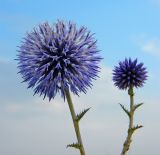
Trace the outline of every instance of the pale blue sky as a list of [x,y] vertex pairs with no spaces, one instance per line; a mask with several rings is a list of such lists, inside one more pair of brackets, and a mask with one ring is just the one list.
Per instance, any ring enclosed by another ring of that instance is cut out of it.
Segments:
[[143,88],[136,90],[136,98],[137,102],[145,102],[145,105],[137,113],[136,119],[137,123],[142,122],[145,128],[136,133],[131,150],[128,155],[159,155],[160,122],[160,107],[159,103],[160,99],[160,82],[159,82],[160,72],[160,0],[124,0],[120,1],[116,0],[83,0],[79,1],[71,0],[15,0],[0,0],[0,93],[0,150],[0,154],[5,155],[49,155],[53,154],[62,155],[78,155],[77,151],[65,148],[66,144],[71,143],[75,140],[73,127],[67,105],[59,96],[49,104],[47,100],[43,101],[38,95],[33,97],[33,90],[26,90],[26,84],[22,84],[20,75],[17,75],[16,62],[15,60],[17,47],[27,31],[30,31],[35,26],[45,21],[53,24],[57,19],[70,20],[76,22],[78,26],[85,25],[91,32],[95,33],[95,37],[98,41],[98,47],[101,51],[101,56],[104,58],[101,64],[102,70],[100,77],[94,84],[93,90],[90,89],[86,95],[82,95],[78,98],[74,97],[76,103],[75,107],[78,111],[85,107],[92,107],[92,109],[86,116],[81,124],[82,132],[87,153],[91,155],[112,155],[119,154],[126,134],[128,120],[125,115],[118,106],[119,101],[127,105],[128,101],[127,93],[114,88],[111,78],[111,71],[118,62],[126,57],[136,58],[144,63],[148,70],[149,74],[148,80]]

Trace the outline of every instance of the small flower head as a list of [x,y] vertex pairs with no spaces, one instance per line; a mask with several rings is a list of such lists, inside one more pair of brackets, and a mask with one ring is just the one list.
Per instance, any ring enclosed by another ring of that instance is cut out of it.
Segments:
[[71,90],[73,93],[78,95],[79,92],[83,92],[86,93],[87,88],[91,86],[92,79],[96,78],[99,71],[99,67],[98,64],[101,58],[98,54],[98,50],[96,45],[96,41],[91,33],[84,27],[80,27],[78,30],[75,23],[69,22],[57,21],[52,27],[47,23],[41,24],[31,32],[27,34],[18,50],[19,54],[18,55],[19,66],[18,67],[22,75],[25,82],[28,82],[28,88],[33,87],[35,88],[34,91],[35,94],[39,93],[40,95],[44,95],[44,99],[47,96],[49,99],[54,98],[58,91],[65,99],[65,90]]
[[126,89],[131,87],[142,87],[144,83],[147,78],[147,73],[146,69],[143,65],[143,63],[137,63],[137,59],[136,59],[132,61],[131,58],[127,59],[123,60],[125,61],[119,62],[119,66],[116,66],[113,71],[113,80],[115,85],[120,89]]

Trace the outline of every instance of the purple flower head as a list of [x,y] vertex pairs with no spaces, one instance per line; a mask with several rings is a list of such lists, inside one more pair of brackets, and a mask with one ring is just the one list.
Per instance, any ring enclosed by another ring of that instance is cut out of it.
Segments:
[[33,31],[27,34],[18,50],[19,54],[18,55],[19,66],[18,64],[19,71],[22,75],[24,82],[28,82],[28,88],[34,87],[34,94],[44,95],[44,99],[47,95],[50,101],[59,91],[65,100],[65,90],[70,90],[77,95],[81,92],[86,93],[87,88],[91,86],[92,79],[96,79],[99,69],[98,63],[102,58],[98,55],[99,51],[96,45],[96,41],[91,33],[84,27],[80,27],[78,30],[75,23],[69,22],[58,21],[51,27],[47,22],[38,26],[38,27],[33,29]]
[[147,73],[146,69],[143,65],[143,63],[137,63],[137,59],[136,59],[132,61],[131,58],[127,59],[123,60],[125,61],[119,62],[119,66],[115,66],[115,67],[113,71],[113,80],[115,85],[120,89],[126,89],[131,87],[142,87],[144,83],[147,78]]

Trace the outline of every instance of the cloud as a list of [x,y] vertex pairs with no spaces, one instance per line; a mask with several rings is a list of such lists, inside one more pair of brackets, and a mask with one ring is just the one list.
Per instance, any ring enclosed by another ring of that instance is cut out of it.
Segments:
[[6,105],[5,108],[6,112],[11,113],[16,113],[20,111],[22,111],[23,107],[19,104],[8,104],[10,105]]
[[[57,94],[56,98],[50,102],[49,102],[47,98],[44,101],[42,96],[40,98],[38,94],[33,97],[33,90],[31,89],[26,89],[27,85],[28,84],[22,83],[21,84],[22,78],[21,80],[19,73],[17,76],[17,70],[15,64],[9,63],[3,63],[0,67],[1,74],[0,81],[1,89],[4,92],[0,93],[1,103],[0,101],[1,106],[6,106],[6,110],[9,112],[20,112],[20,110],[24,111],[22,110],[29,108],[36,111],[36,109],[40,111],[46,110],[46,114],[50,111],[55,113],[56,114],[61,114],[62,115],[67,108],[68,110],[68,106],[66,100],[64,104],[64,102],[62,98]],[[72,99],[77,113],[88,107],[92,107],[90,111],[94,111],[97,109],[105,108],[109,110],[110,109],[114,109],[114,106],[117,106],[117,104],[120,100],[121,102],[125,101],[125,94],[114,87],[112,80],[112,71],[110,67],[103,66],[100,68],[102,68],[99,76],[101,77],[96,80],[97,81],[93,81],[93,85],[92,89],[88,89],[87,94],[80,94],[80,97],[76,96],[71,93]],[[116,98],[112,95],[109,94],[114,93],[116,96]]]
[[30,100],[32,96],[32,94],[30,90],[26,90],[26,84],[20,82],[23,80],[19,77],[21,76],[17,74],[18,71],[16,67],[16,64],[12,62],[8,62],[10,61],[4,63],[4,60],[3,63],[1,61],[0,68],[0,74],[1,72],[0,79],[0,87],[1,85],[0,94],[0,106],[7,105],[5,104],[10,104],[18,102],[19,103],[21,102]]
[[156,56],[160,56],[160,39],[156,38],[152,38],[154,39],[150,39],[144,42],[144,44],[142,44],[142,48],[141,46],[142,51],[143,51]]
[[[67,102],[64,103],[63,99],[62,99],[59,94],[55,99],[50,102],[49,102],[47,98],[44,101],[42,96],[40,98],[38,94],[33,97],[33,90],[29,89],[28,90],[26,89],[27,85],[25,83],[21,83],[22,79],[20,79],[20,75],[18,74],[17,76],[17,70],[15,64],[9,63],[3,63],[0,67],[1,74],[0,81],[1,88],[4,92],[0,93],[1,101],[1,106],[6,106],[7,111],[10,112],[18,112],[26,108],[34,108],[40,111],[44,108],[46,111],[46,113],[50,111],[55,113],[58,114],[63,114],[66,108],[67,110],[68,108]],[[108,109],[114,109],[114,105],[115,107],[119,101],[121,102],[125,102],[125,93],[121,91],[120,91],[115,87],[114,86],[112,80],[112,71],[110,67],[102,66],[101,69],[102,67],[99,77],[96,81],[93,81],[93,85],[92,89],[88,89],[88,90],[87,94],[80,94],[80,97],[71,94],[73,99],[72,98],[77,113],[88,107],[92,107],[93,110],[104,108]],[[112,95],[109,94],[114,93],[116,96],[116,98]]]
[[[0,154],[8,154],[17,155],[26,154],[35,155],[33,154],[46,155],[57,154],[74,155],[80,153],[76,150],[72,149],[66,149],[66,145],[73,142],[76,142],[75,134],[67,102],[64,102],[62,98],[58,95],[55,99],[48,103],[48,99],[43,100],[43,97],[39,97],[38,95],[32,96],[33,92],[32,90],[27,90],[25,84],[20,83],[21,80],[18,78],[15,64],[9,63],[1,65],[0,72],[2,73],[0,77],[1,92],[0,101],[0,122],[1,126],[0,133],[0,143],[2,144],[0,147]],[[112,79],[112,69],[107,66],[102,66],[101,73],[99,74],[100,78],[93,82],[93,88],[88,90],[87,94],[80,94],[80,97],[72,95],[74,106],[77,113],[86,108],[91,107],[90,111],[83,118],[80,123],[80,126],[85,147],[88,154],[97,155],[97,154],[108,155],[119,154],[125,137],[128,124],[128,120],[124,112],[120,108],[118,104],[119,102],[127,105],[129,100],[126,92],[118,90],[113,84]],[[135,134],[132,147],[130,154],[141,154],[150,155],[152,146],[154,145],[154,155],[158,150],[159,139],[157,135],[160,129],[160,126],[158,118],[159,98],[150,97],[148,101],[148,97],[138,93],[136,96],[136,102],[146,98],[145,104],[136,114],[135,120],[142,123],[145,127],[145,128]],[[144,151],[144,143],[148,146]],[[7,82],[7,85],[2,84]]]
[[11,61],[10,60],[6,58],[2,57],[0,57],[0,65],[7,64]]
[[157,7],[157,5],[160,6],[160,0],[149,0],[154,4],[156,4]]
[[146,34],[142,34],[142,35],[132,37],[135,39],[133,39],[136,45],[138,45],[139,48],[140,46],[141,51],[142,51],[151,55],[160,57],[160,38],[156,37],[148,37]]
[[[64,154],[73,155],[79,153],[74,150],[70,149],[66,149],[65,146],[69,143],[75,142],[75,136],[71,118],[68,107],[67,102],[64,102],[63,99],[58,96],[50,102],[46,99],[44,100],[37,95],[33,97],[28,94],[26,99],[27,90],[23,89],[24,85],[19,82],[16,77],[16,70],[14,66],[10,67],[6,64],[3,64],[3,68],[6,69],[2,71],[4,79],[8,80],[9,75],[12,75],[12,82],[10,82],[10,90],[16,92],[12,97],[12,95],[7,99],[3,98],[3,107],[1,109],[1,117],[0,121],[3,125],[4,131],[2,128],[0,133],[1,137],[3,136],[0,141],[7,141],[2,145],[0,150],[4,152],[9,154],[8,149],[13,152],[17,155],[23,154],[30,150],[30,154],[44,154],[48,155],[53,154]],[[88,90],[87,94],[80,94],[80,97],[74,96],[72,93],[72,97],[76,112],[77,113],[81,111],[85,108],[92,107],[90,111],[86,115],[83,119],[80,125],[86,146],[88,146],[87,153],[95,155],[99,153],[106,155],[106,153],[112,155],[112,150],[106,147],[106,139],[104,135],[106,131],[110,132],[114,131],[113,126],[115,126],[115,130],[120,124],[120,122],[115,124],[110,122],[116,122],[116,116],[114,108],[115,106],[119,110],[117,102],[118,102],[118,97],[122,102],[123,96],[118,89],[114,87],[111,79],[111,75],[112,71],[110,67],[102,66],[101,69],[100,78],[93,82],[93,88]],[[107,133],[106,137],[110,136],[109,137],[111,143],[115,143],[115,145],[110,148],[115,147],[117,148],[118,144],[116,144],[115,139],[111,138],[112,134],[108,135]],[[96,141],[92,143],[93,137],[103,144],[98,144]],[[20,100],[16,99],[20,97],[20,96],[17,94],[21,94],[21,98]],[[13,143],[13,141],[16,137],[16,143]],[[9,135],[6,139],[4,135]],[[109,127],[108,123],[113,124]],[[19,87],[19,85],[23,85],[23,87]],[[92,149],[96,146],[96,150]],[[111,93],[117,96],[110,95]],[[8,123],[3,122],[7,120]],[[61,134],[61,137],[57,136]],[[28,138],[32,136],[32,139]],[[116,142],[120,142],[117,139]],[[117,136],[116,138],[121,139]],[[106,118],[106,114],[108,115]],[[58,141],[55,139],[59,139]]]

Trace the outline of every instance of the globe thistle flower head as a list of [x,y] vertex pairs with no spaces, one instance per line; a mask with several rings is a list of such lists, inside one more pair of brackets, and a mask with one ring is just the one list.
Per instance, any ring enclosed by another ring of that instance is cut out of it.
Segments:
[[115,66],[114,70],[113,71],[113,79],[115,86],[116,86],[120,89],[126,89],[132,87],[142,87],[144,83],[147,78],[147,73],[146,69],[143,65],[143,63],[138,63],[137,59],[133,60],[131,60],[131,58],[119,62],[119,66]]
[[91,33],[84,27],[77,28],[75,23],[70,22],[58,21],[51,27],[47,22],[38,26],[38,27],[33,29],[33,31],[27,34],[18,50],[18,63],[19,73],[21,73],[24,80],[24,82],[28,82],[28,88],[34,87],[34,94],[44,95],[44,99],[47,95],[50,101],[59,91],[65,99],[65,90],[71,90],[75,94],[79,94],[80,91],[86,93],[87,88],[92,86],[92,79],[96,79],[99,69],[98,63],[100,62],[101,58],[99,55],[99,51],[96,45],[96,41]]

